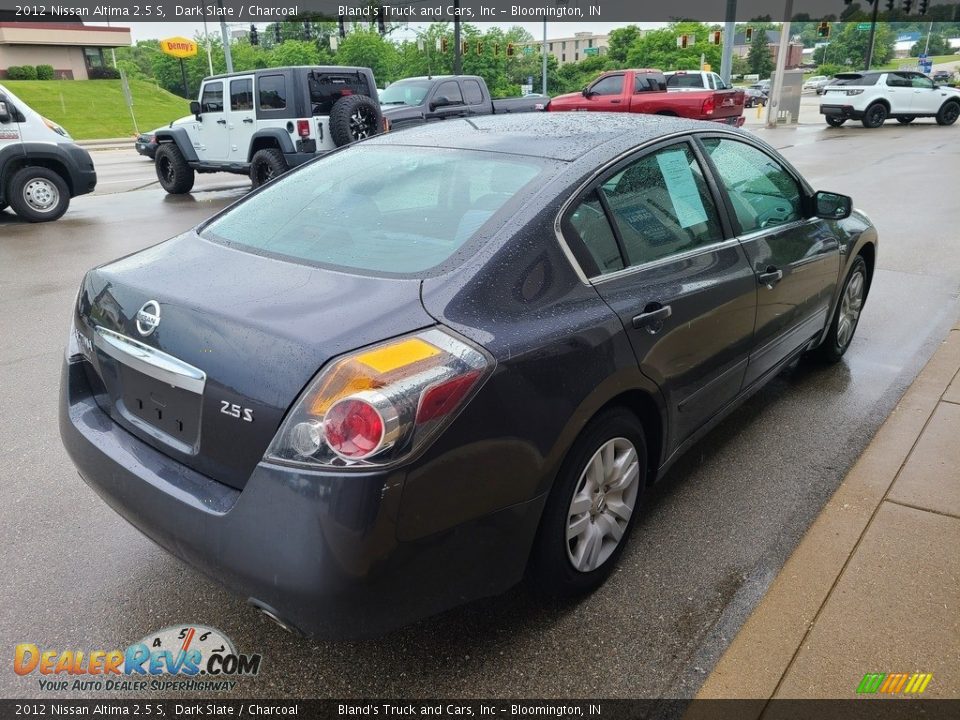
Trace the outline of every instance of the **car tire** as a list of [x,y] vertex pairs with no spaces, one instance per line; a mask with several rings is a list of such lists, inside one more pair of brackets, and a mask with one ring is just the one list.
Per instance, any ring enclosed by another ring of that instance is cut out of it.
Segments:
[[331,136],[337,146],[341,147],[377,134],[381,132],[383,121],[380,105],[369,97],[362,95],[350,95],[340,98],[331,109],[329,117],[329,124]]
[[165,191],[170,194],[184,194],[190,192],[195,182],[195,172],[188,164],[177,146],[172,143],[163,143],[158,147],[155,159],[156,171],[159,182]]
[[846,122],[847,118],[844,117],[826,116],[826,123],[831,127],[837,128],[842,126]]
[[19,217],[30,222],[48,222],[60,218],[68,208],[70,200],[70,192],[66,182],[59,174],[49,168],[38,166],[29,166],[16,171],[11,178],[6,195],[10,206]]
[[857,255],[845,281],[826,337],[820,346],[813,351],[814,357],[826,363],[836,363],[843,357],[853,339],[865,299],[869,281],[866,263],[862,256]]
[[289,169],[284,156],[282,152],[276,148],[260,149],[253,156],[250,168],[250,176],[253,188],[257,188],[283,174]]
[[553,596],[573,596],[591,591],[603,583],[610,574],[625,546],[640,509],[646,481],[647,456],[644,430],[636,416],[625,408],[611,408],[598,415],[585,427],[567,455],[558,474],[544,510],[531,558],[530,569],[537,591]]
[[904,124],[909,124],[913,122],[916,118],[915,116],[902,116],[896,118],[897,122]]
[[885,105],[881,103],[877,102],[867,108],[861,121],[863,126],[866,128],[872,129],[881,127],[887,118],[888,113]]
[[960,116],[960,103],[953,101],[948,101],[942,106],[937,114],[936,119],[937,124],[943,126],[953,125]]

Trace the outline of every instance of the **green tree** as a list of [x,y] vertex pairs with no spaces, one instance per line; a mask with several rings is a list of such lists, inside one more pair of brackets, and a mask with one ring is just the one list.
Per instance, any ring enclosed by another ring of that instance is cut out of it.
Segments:
[[917,57],[926,50],[929,55],[944,55],[951,54],[952,50],[948,41],[942,34],[935,33],[930,35],[929,40],[929,47],[927,44],[927,39],[923,38],[912,46],[910,53],[911,57]]
[[[866,58],[866,53],[870,34],[868,30],[858,30],[858,23],[848,22],[834,28],[840,27],[839,31],[834,33],[830,48],[827,54],[830,61],[838,63],[851,67],[862,68]],[[895,40],[895,32],[885,23],[877,23],[872,58],[872,66],[884,65],[893,57]]]
[[[709,40],[710,27],[701,23],[685,21],[673,23],[665,29],[653,31],[645,34],[631,45],[627,55],[627,62],[630,66],[657,68],[667,71],[672,70],[695,70],[699,68],[701,55],[711,66],[719,68],[723,46],[712,44]],[[679,48],[677,40],[681,35],[686,35],[694,40],[687,48]]]
[[640,28],[635,25],[629,25],[624,27],[615,29],[610,32],[608,38],[608,49],[607,56],[612,60],[618,63],[626,63],[629,52],[634,43],[639,40],[642,35]]
[[287,40],[282,43],[273,47],[269,52],[269,67],[305,65],[313,65],[320,64],[321,60],[320,53],[315,42],[303,40]]
[[350,33],[340,41],[335,57],[336,63],[340,65],[368,67],[372,69],[377,82],[381,85],[398,79],[400,70],[399,63],[399,54],[396,46],[392,43],[380,36],[379,32],[367,30],[359,30]]
[[753,36],[748,53],[747,60],[752,73],[759,75],[761,79],[768,78],[774,69],[775,65],[772,55],[770,51],[768,38],[765,29],[758,30],[754,30]]

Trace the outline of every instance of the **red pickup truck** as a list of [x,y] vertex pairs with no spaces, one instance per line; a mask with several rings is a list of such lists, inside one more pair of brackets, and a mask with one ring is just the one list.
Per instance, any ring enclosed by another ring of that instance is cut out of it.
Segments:
[[550,101],[546,109],[550,111],[590,111],[646,113],[720,122],[738,127],[744,123],[743,112],[745,95],[742,90],[730,89],[676,92],[667,92],[666,77],[661,71],[652,69],[631,69],[604,73],[581,92],[557,96]]

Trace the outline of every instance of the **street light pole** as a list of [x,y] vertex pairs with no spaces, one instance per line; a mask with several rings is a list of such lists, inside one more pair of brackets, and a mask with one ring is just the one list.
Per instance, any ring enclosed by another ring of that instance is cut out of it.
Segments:
[[732,72],[732,60],[733,46],[735,38],[735,24],[737,0],[727,0],[725,23],[722,51],[720,77],[726,83],[730,83]]
[[865,71],[869,71],[872,63],[876,27],[879,9],[879,0],[872,0],[873,7],[870,31],[866,53]]
[[771,89],[770,102],[767,107],[767,118],[766,127],[771,128],[776,128],[782,94],[783,82],[787,57],[789,50],[790,22],[792,15],[793,0],[786,0],[784,14],[784,21],[781,27],[781,32],[775,72]]
[[204,14],[203,24],[204,30],[204,36],[208,61],[209,76],[214,75],[212,60],[212,55],[211,44],[207,26],[207,22]]
[[547,22],[545,18],[543,25],[543,34],[542,57],[542,94],[547,96],[547,68],[548,64],[547,57]]
[[456,76],[462,74],[462,59],[461,36],[460,13],[459,15],[460,4],[459,0],[454,0],[453,6],[455,14],[454,21],[454,55],[453,72]]
[[223,17],[223,0],[218,0],[218,4],[220,8],[221,12],[220,26],[225,58],[227,73],[233,73],[233,66],[229,38],[226,23]]

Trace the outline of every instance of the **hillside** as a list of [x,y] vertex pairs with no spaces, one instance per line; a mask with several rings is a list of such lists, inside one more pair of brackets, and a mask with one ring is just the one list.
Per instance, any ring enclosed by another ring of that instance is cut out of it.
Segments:
[[[69,81],[14,81],[4,80],[3,84],[35,110],[68,130],[75,140],[134,136],[134,126],[123,96],[120,80]],[[135,114],[140,131],[152,130],[189,113],[188,102],[146,81],[129,80]]]

